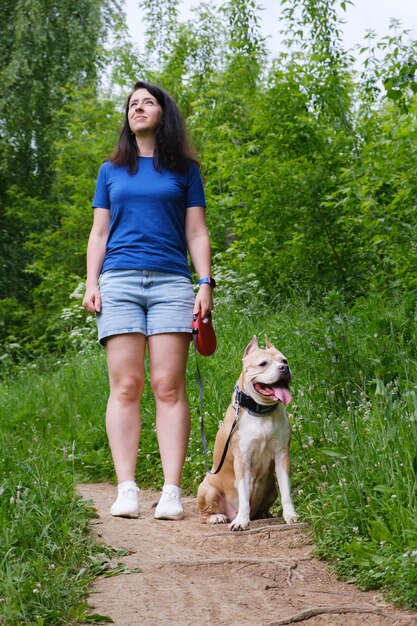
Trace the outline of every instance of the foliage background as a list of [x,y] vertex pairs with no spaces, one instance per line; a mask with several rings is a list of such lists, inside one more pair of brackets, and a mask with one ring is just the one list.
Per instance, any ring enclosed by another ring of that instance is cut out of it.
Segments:
[[[214,256],[214,273],[218,281],[216,315],[221,349],[206,363],[208,428],[211,440],[231,392],[218,386],[219,371],[225,372],[232,388],[241,353],[252,335],[267,332],[293,363],[296,402],[293,408],[296,504],[315,529],[319,554],[332,560],[340,574],[364,586],[386,589],[393,600],[416,608],[417,555],[416,502],[416,358],[415,341],[417,149],[416,45],[394,22],[389,35],[379,40],[369,35],[361,52],[361,70],[341,44],[339,17],[346,4],[337,0],[282,0],[282,52],[275,59],[268,56],[260,27],[259,8],[254,0],[227,0],[219,9],[201,2],[191,22],[180,23],[177,0],[144,0],[147,28],[145,45],[139,50],[128,38],[122,3],[112,0],[0,1],[0,39],[2,92],[0,96],[0,354],[3,442],[2,509],[8,532],[4,555],[17,555],[3,589],[14,589],[12,604],[0,606],[10,623],[59,623],[65,609],[53,612],[52,605],[72,607],[68,598],[58,602],[59,588],[44,596],[42,608],[34,604],[31,584],[24,582],[31,566],[27,548],[34,537],[18,535],[24,516],[21,509],[9,509],[10,498],[31,499],[34,518],[45,508],[47,487],[31,478],[55,475],[63,494],[52,498],[56,506],[73,506],[72,527],[61,537],[76,536],[75,564],[64,552],[60,559],[72,580],[92,549],[83,533],[75,533],[77,515],[86,522],[86,511],[76,503],[73,488],[76,479],[113,478],[99,407],[105,402],[103,356],[95,346],[95,324],[80,306],[84,282],[86,242],[92,219],[90,207],[98,168],[116,141],[124,98],[138,77],[162,84],[178,101],[201,159],[208,203],[207,215]],[[142,410],[146,424],[138,470],[142,483],[157,487],[161,471],[154,435],[152,398],[145,394]],[[183,483],[193,493],[202,472],[201,446],[193,434]],[[56,536],[43,547],[44,560],[36,565],[51,590],[50,550],[61,550]],[[75,607],[92,571],[84,564],[83,575],[71,593]],[[198,416],[198,394],[190,377],[190,403]],[[56,407],[57,434],[48,431],[50,407]],[[55,449],[51,469],[39,461],[47,449]],[[62,460],[62,450],[73,449],[70,469]],[[16,440],[13,459],[7,450],[10,436]],[[66,619],[77,620],[81,613],[69,608]],[[55,394],[65,388],[65,403]],[[98,378],[90,381],[92,362]]]
[[[416,287],[415,227],[416,167],[416,44],[394,25],[391,33],[380,41],[369,38],[361,73],[356,69],[352,57],[342,49],[338,14],[345,3],[332,0],[283,2],[281,35],[285,49],[277,58],[269,59],[259,24],[259,7],[249,0],[231,0],[217,10],[201,3],[191,24],[178,22],[177,0],[146,1],[147,44],[139,51],[128,39],[122,11],[114,0],[83,2],[79,11],[62,0],[52,10],[34,2],[28,15],[25,3],[5,3],[10,14],[2,24],[2,74],[7,86],[0,98],[0,117],[3,121],[0,145],[2,247],[1,251],[0,330],[4,358],[18,359],[63,349],[67,324],[61,313],[71,305],[71,294],[84,277],[84,253],[91,220],[90,204],[98,167],[114,145],[125,95],[138,76],[161,83],[178,100],[201,158],[209,205],[208,218],[217,270],[234,269],[241,277],[254,272],[269,303],[279,296],[306,292],[314,300],[330,289],[337,288],[349,301],[374,291],[400,294]],[[32,29],[22,28],[22,19],[29,19]]]

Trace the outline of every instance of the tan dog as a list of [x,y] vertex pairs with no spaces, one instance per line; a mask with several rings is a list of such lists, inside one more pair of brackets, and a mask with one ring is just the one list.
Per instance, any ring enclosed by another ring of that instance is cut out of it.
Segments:
[[[231,404],[227,410],[224,421],[217,434],[214,447],[212,471],[206,475],[198,490],[198,504],[201,522],[214,524],[231,522],[230,530],[244,530],[248,528],[250,520],[267,517],[271,506],[278,495],[276,478],[280,489],[284,520],[290,525],[298,520],[291,498],[289,477],[290,467],[289,447],[291,427],[284,406],[292,400],[288,387],[291,375],[287,360],[266,338],[266,350],[260,349],[255,335],[245,350],[243,361],[243,371],[237,382]],[[215,472],[221,461],[231,430],[233,431],[222,468]]]

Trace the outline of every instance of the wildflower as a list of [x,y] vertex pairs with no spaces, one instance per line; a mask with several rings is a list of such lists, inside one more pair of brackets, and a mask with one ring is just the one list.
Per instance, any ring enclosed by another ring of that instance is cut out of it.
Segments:
[[320,468],[323,473],[326,473],[328,471],[327,466],[323,465],[322,464],[321,468]]
[[343,478],[338,482],[340,483],[338,483],[340,487],[344,488],[346,486],[347,482],[348,481],[344,478]]
[[356,526],[355,525],[352,529],[352,532],[357,535],[359,534],[359,528]]
[[417,550],[412,550],[414,551],[408,551],[406,552],[401,556],[406,557],[417,557]]

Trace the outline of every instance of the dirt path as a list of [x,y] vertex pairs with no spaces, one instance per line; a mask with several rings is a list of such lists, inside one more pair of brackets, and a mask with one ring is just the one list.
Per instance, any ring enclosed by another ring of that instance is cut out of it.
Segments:
[[115,487],[107,484],[85,484],[79,486],[80,495],[93,502],[99,514],[91,529],[99,540],[115,548],[124,548],[128,555],[114,559],[116,563],[124,563],[129,570],[139,568],[141,572],[96,579],[90,597],[91,612],[111,616],[116,626],[246,626],[277,626],[282,624],[301,623],[309,626],[328,625],[378,625],[417,626],[417,615],[398,610],[385,604],[381,596],[374,592],[361,592],[352,586],[338,581],[329,575],[324,564],[311,556],[312,546],[305,525],[285,526],[280,519],[252,522],[249,532],[231,533],[226,526],[212,526],[199,524],[195,497],[184,498],[185,518],[181,522],[157,521],[152,517],[159,494],[149,491],[141,491],[141,515],[137,520],[114,518],[108,512],[114,497]]

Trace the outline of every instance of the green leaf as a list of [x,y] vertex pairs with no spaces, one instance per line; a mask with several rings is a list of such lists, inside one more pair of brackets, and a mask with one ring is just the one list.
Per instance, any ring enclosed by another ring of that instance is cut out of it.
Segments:
[[109,616],[98,614],[93,614],[84,618],[86,622],[90,623],[114,623],[114,620]]
[[387,527],[379,520],[371,520],[369,523],[369,536],[373,539],[379,543],[381,541],[392,541],[392,537]]
[[358,540],[354,539],[351,543],[345,546],[346,551],[355,556],[357,562],[363,566],[367,566],[371,563],[374,553],[374,549],[367,544]]
[[369,521],[369,534],[371,538],[378,542],[385,541],[392,541],[392,534],[386,526],[381,520],[377,519]]
[[128,566],[124,563],[118,563],[116,564],[110,564],[106,570],[101,574],[103,578],[107,578],[117,576],[122,574],[126,574],[130,573],[129,570]]
[[347,458],[347,455],[339,450],[335,449],[325,448],[320,448],[320,451],[327,456],[336,458],[340,458],[344,459]]
[[416,454],[413,459],[412,463],[413,471],[416,477],[417,475],[417,454]]
[[397,89],[391,89],[387,91],[387,97],[390,99],[394,101],[397,101],[401,99],[402,95],[403,95],[401,90]]

